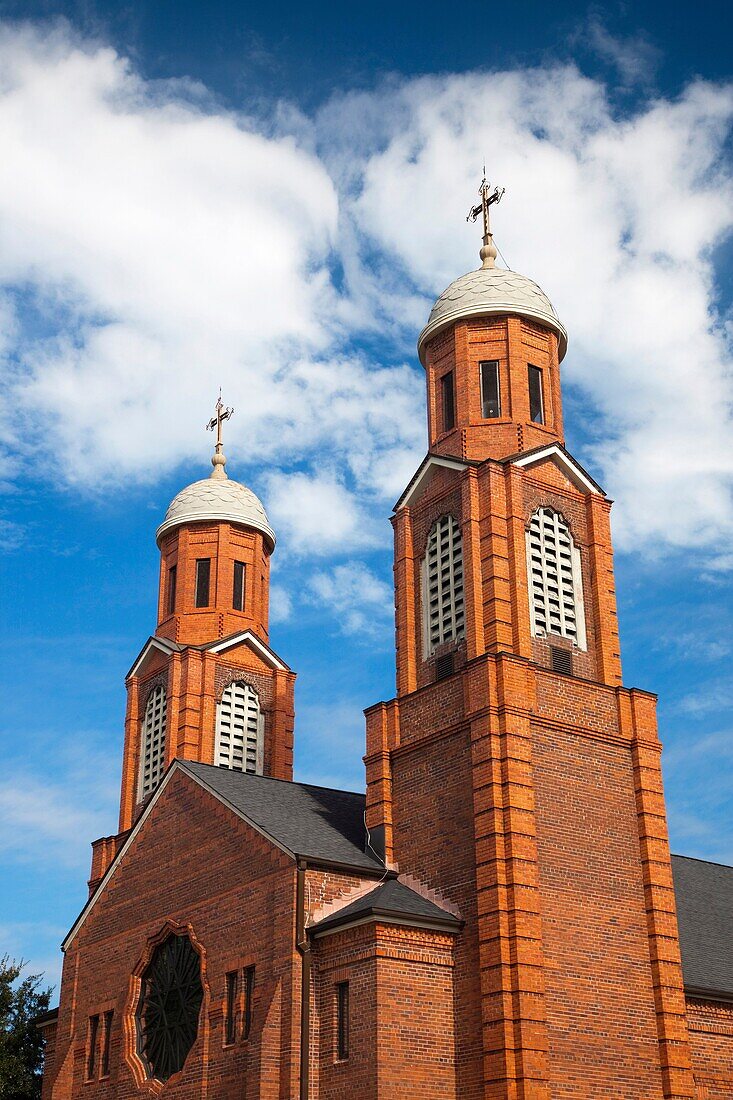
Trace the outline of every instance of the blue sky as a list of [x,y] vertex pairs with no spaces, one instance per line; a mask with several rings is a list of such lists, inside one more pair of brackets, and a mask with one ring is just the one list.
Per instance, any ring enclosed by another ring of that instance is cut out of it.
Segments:
[[0,510],[2,653],[0,669],[0,945],[57,979],[60,941],[84,899],[90,840],[116,828],[126,671],[154,625],[157,573],[154,531],[175,491],[207,471],[211,439],[203,430],[220,385],[236,413],[228,428],[229,471],[261,495],[280,540],[274,558],[272,644],[297,671],[297,777],[333,785],[362,786],[363,707],[393,694],[390,508],[426,448],[422,381],[413,345],[433,300],[450,280],[477,265],[477,232],[464,222],[486,155],[490,178],[508,189],[493,226],[509,265],[540,281],[571,333],[564,373],[567,444],[614,497],[617,577],[625,682],[658,692],[672,847],[677,852],[733,863],[731,812],[731,475],[731,134],[730,13],[728,4],[545,5],[393,5],[84,4],[0,3]]

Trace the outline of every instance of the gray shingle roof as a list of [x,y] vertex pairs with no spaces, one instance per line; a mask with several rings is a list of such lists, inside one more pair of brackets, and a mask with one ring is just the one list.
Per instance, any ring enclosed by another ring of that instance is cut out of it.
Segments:
[[678,918],[684,982],[686,989],[733,996],[733,867],[717,864],[682,856],[671,856]]
[[365,851],[365,834],[364,821],[365,795],[258,776],[200,763],[179,761],[179,766],[202,782],[251,822],[261,831],[293,855],[317,861],[349,866],[366,870],[383,870],[383,864],[370,852]]
[[370,916],[406,919],[449,929],[458,930],[463,923],[460,919],[414,891],[396,878],[390,878],[372,890],[312,926],[310,930],[318,933],[364,917]]

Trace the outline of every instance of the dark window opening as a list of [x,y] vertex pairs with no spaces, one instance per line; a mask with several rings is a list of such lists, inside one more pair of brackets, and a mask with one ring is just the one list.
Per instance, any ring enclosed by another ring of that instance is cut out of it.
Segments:
[[243,1027],[243,1039],[249,1038],[252,1015],[252,1007],[254,988],[255,970],[254,966],[245,967],[244,974],[244,993],[245,999],[244,1004]]
[[453,674],[454,668],[454,653],[450,652],[442,655],[435,659],[435,680],[438,681]]
[[195,607],[200,608],[209,606],[211,562],[211,559],[198,559],[196,562],[196,574]]
[[86,1068],[86,1078],[90,1080],[94,1079],[96,1070],[96,1055],[97,1041],[99,1026],[99,1015],[94,1015],[89,1017],[88,1036],[88,1044]]
[[240,561],[234,561],[233,584],[233,609],[239,611],[244,611],[245,575],[245,564]]
[[572,675],[572,654],[570,650],[564,649],[559,647],[551,646],[550,648],[551,664],[552,670],[559,673],[567,675]]
[[441,381],[442,425],[443,433],[452,430],[455,426],[455,405],[454,382],[454,375],[452,371],[442,376]]
[[337,1059],[342,1060],[349,1058],[349,983],[345,981],[337,984],[336,988],[337,998]]
[[533,423],[544,424],[545,422],[543,399],[543,394],[542,371],[534,366],[528,365],[528,380],[530,412],[530,419]]
[[191,1048],[197,1039],[203,994],[201,975],[201,960],[189,937],[172,933],[155,951],[142,976],[140,997],[136,1015],[138,1039],[138,1053],[149,1077],[164,1083],[174,1074],[181,1070]]
[[499,374],[499,361],[488,361],[480,364],[482,418],[496,418],[501,416],[501,408]]
[[237,997],[238,975],[237,971],[227,973],[225,978],[226,986],[225,1019],[225,1043],[230,1044],[234,1042],[236,1038],[236,1019]]
[[113,1010],[108,1010],[104,1015],[101,1063],[101,1076],[104,1077],[108,1076],[110,1072],[110,1052],[111,1032],[113,1016]]
[[167,602],[168,614],[173,614],[175,610],[176,596],[177,570],[177,566],[173,565],[168,572],[168,598]]

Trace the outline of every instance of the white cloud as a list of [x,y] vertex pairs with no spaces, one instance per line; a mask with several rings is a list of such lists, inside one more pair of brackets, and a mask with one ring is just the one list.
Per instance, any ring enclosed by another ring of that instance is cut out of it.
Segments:
[[286,622],[290,619],[292,612],[292,600],[287,590],[278,584],[271,584],[270,589],[270,622],[274,624]]
[[[588,452],[616,500],[616,536],[623,547],[696,546],[712,552],[733,533],[729,352],[722,318],[715,313],[714,247],[731,231],[731,175],[725,147],[733,110],[733,90],[696,81],[676,101],[651,100],[620,119],[612,113],[603,86],[570,66],[392,81],[372,91],[335,97],[312,119],[282,104],[267,123],[224,109],[192,83],[147,81],[110,48],[75,40],[68,30],[43,31],[6,26],[0,35],[0,284],[7,408],[0,430],[9,447],[53,461],[61,476],[93,490],[99,483],[149,478],[206,449],[200,428],[219,384],[237,409],[226,443],[235,477],[257,465],[279,466],[268,479],[272,514],[297,552],[347,551],[374,542],[374,516],[402,489],[425,445],[422,379],[411,350],[434,294],[476,262],[477,232],[462,221],[486,150],[492,175],[509,192],[495,219],[498,243],[514,267],[537,279],[548,290],[571,334],[564,375],[587,399],[586,427],[595,442]],[[12,311],[13,293],[22,293],[25,309]],[[632,66],[630,52],[614,63]]]
[[628,86],[637,83],[648,84],[653,79],[661,57],[659,49],[653,45],[644,34],[628,37],[622,37],[612,34],[597,15],[593,14],[588,20],[583,35],[578,35],[577,39],[579,43],[585,39],[590,46],[598,55],[616,68],[623,82]]
[[4,857],[54,866],[60,864],[71,867],[88,867],[91,859],[90,839],[110,832],[110,806],[88,774],[75,776],[73,784],[44,782],[20,771],[6,771],[6,776],[0,783],[0,852]]
[[377,636],[389,636],[388,625],[394,614],[393,589],[376,576],[362,561],[351,561],[336,566],[331,571],[318,571],[307,581],[311,601],[327,606],[338,621],[341,631],[346,634],[370,638]]
[[268,497],[270,517],[279,535],[283,538],[288,552],[296,555],[337,553],[356,547],[372,545],[375,538],[373,524],[354,496],[334,475],[327,473],[311,474],[296,472],[271,474],[268,479]]

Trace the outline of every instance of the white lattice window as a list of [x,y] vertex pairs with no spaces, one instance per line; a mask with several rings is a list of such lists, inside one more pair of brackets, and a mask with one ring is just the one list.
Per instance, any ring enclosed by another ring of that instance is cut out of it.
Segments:
[[527,533],[527,561],[531,626],[533,635],[541,637],[550,634],[559,635],[570,639],[582,649],[586,649],[586,639],[580,552],[574,544],[569,528],[562,515],[547,507],[542,507],[533,514]]
[[159,684],[151,692],[147,701],[141,729],[141,755],[140,776],[138,788],[138,800],[141,801],[155,790],[165,770],[167,698],[165,685]]
[[226,687],[217,706],[216,725],[215,764],[221,767],[258,774],[263,773],[263,741],[264,717],[260,710],[258,693],[244,681],[235,681]]
[[430,653],[441,643],[463,637],[465,619],[462,541],[460,528],[451,515],[444,515],[433,525],[428,539],[423,570],[423,603],[426,649]]

